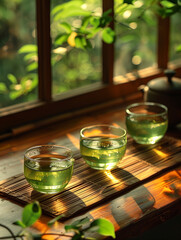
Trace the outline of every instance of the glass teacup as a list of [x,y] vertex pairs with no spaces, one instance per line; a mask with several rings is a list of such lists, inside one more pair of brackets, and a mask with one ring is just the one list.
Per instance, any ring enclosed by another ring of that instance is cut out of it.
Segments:
[[26,179],[33,188],[35,190],[42,193],[51,194],[57,193],[64,189],[69,182],[72,176],[74,159],[72,157],[72,151],[66,147],[54,145],[42,145],[40,146],[35,146],[27,150],[24,155],[24,175]]
[[157,103],[148,102],[145,102],[141,103],[136,103],[129,105],[126,109],[126,125],[128,134],[138,143],[141,144],[153,144],[159,141],[165,134],[167,130],[168,124],[168,112],[167,107],[161,104]]
[[123,157],[125,153],[126,149],[127,138],[126,134],[126,130],[120,127],[116,127],[109,125],[94,125],[87,127],[83,128],[80,132],[80,150],[81,154],[85,161],[91,168],[99,170],[108,170],[112,169],[117,166],[117,165]]

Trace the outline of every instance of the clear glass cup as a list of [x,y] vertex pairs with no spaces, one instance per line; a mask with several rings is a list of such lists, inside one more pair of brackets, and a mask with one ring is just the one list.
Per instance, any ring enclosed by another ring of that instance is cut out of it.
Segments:
[[145,102],[141,103],[136,103],[129,105],[126,109],[126,125],[128,134],[138,143],[141,144],[153,144],[159,141],[165,134],[167,130],[168,124],[168,112],[167,107],[161,104],[157,103],[148,102]]
[[35,146],[27,150],[24,155],[24,175],[26,179],[33,188],[35,190],[42,193],[51,194],[57,193],[64,189],[69,182],[72,176],[73,170],[74,160],[72,157],[72,151],[66,147],[54,145],[43,145],[39,146]]
[[93,125],[95,126],[90,126],[83,128],[80,132],[80,150],[81,154],[85,161],[91,168],[99,170],[108,170],[112,169],[117,166],[117,165],[123,157],[125,153],[127,140],[126,130],[120,127],[116,127],[108,125]]

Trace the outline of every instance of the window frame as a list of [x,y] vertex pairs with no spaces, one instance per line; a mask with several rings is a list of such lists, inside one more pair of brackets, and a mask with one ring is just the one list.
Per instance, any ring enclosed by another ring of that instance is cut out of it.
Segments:
[[[163,71],[168,67],[169,55],[169,45],[170,23],[170,18],[162,19],[158,17],[157,60],[157,68],[149,68],[138,71],[138,75],[129,74],[129,79],[123,80],[122,76],[113,77],[114,61],[114,44],[102,43],[102,82],[98,83],[78,89],[72,90],[59,96],[52,98],[51,69],[51,48],[50,25],[50,0],[36,0],[37,39],[39,64],[38,69],[39,80],[38,89],[38,100],[33,102],[20,104],[4,108],[0,112],[0,134],[7,136],[20,133],[22,132],[39,126],[38,121],[48,122],[47,118],[61,119],[67,116],[73,116],[73,113],[87,111],[87,108],[108,102],[120,99],[125,100],[130,96],[138,92],[138,87],[143,84],[145,84],[150,80],[164,75]],[[114,9],[114,0],[102,0],[103,12],[111,8]],[[171,67],[177,71],[177,75],[181,75],[181,65],[171,65]],[[114,28],[114,24],[112,22],[110,27]],[[114,15],[114,11],[112,11],[112,15]],[[55,117],[59,115],[61,117]]]

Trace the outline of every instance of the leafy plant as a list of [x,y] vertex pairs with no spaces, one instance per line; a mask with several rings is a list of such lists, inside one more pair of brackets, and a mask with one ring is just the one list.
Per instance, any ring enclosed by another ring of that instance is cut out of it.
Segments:
[[[22,214],[22,219],[20,220],[15,221],[14,224],[19,226],[20,228],[21,226],[21,231],[16,235],[6,226],[0,223],[0,227],[3,227],[7,229],[11,235],[11,237],[6,236],[2,237],[0,237],[0,239],[9,239],[11,238],[15,240],[20,238],[22,239],[26,238],[36,240],[40,240],[45,236],[53,236],[53,235],[57,237],[56,239],[58,239],[58,237],[63,236],[71,237],[72,240],[88,239],[92,240],[96,238],[90,236],[90,234],[95,233],[96,233],[103,236],[110,236],[115,239],[115,232],[113,224],[109,221],[107,219],[101,218],[94,220],[90,219],[87,217],[77,220],[73,222],[69,225],[65,225],[65,232],[64,234],[48,233],[45,232],[40,234],[33,234],[30,230],[26,229],[31,226],[41,217],[42,211],[39,202],[35,201],[35,202],[29,204],[24,207]],[[47,226],[51,226],[62,217],[64,216],[62,215],[59,216],[51,220],[47,223]],[[68,232],[71,232],[71,235],[68,234]]]
[[[149,26],[153,26],[153,17],[150,13],[158,14],[164,18],[169,17],[177,13],[181,13],[181,0],[150,0],[146,1],[126,0],[122,0],[117,2],[115,9],[114,19],[113,19],[111,9],[101,14],[97,14],[97,12],[84,9],[82,7],[86,2],[82,0],[69,0],[52,8],[51,14],[53,31],[52,32],[52,67],[61,62],[61,72],[58,71],[54,77],[58,82],[54,81],[55,88],[58,93],[80,86],[84,85],[84,81],[81,80],[85,78],[84,67],[80,67],[76,61],[77,53],[75,49],[79,49],[81,51],[81,58],[88,58],[85,53],[93,49],[98,35],[105,43],[110,44],[114,42],[116,38],[121,39],[121,45],[131,41],[133,47],[131,55],[138,53],[137,49],[137,45],[140,41],[140,31],[134,31],[134,28],[130,27],[130,23],[138,24],[141,23],[149,24]],[[26,65],[26,76],[18,77],[13,74],[8,74],[7,76],[8,84],[0,83],[0,94],[13,101],[20,99],[24,97],[31,99],[31,93],[35,93],[38,82],[37,72],[38,66],[37,46],[32,44],[22,46],[19,50],[19,53],[23,58]],[[95,82],[97,77],[91,64],[87,68],[86,61],[84,61],[86,71],[91,75],[87,81],[91,83]],[[110,28],[110,24],[112,21],[116,22],[119,26],[118,30],[124,28],[125,30],[123,34],[122,31],[116,32]],[[131,10],[133,15],[127,19],[123,19],[122,15]],[[60,85],[60,80],[59,73],[64,72]],[[181,52],[181,44],[176,49],[177,52]],[[141,7],[136,7],[137,2],[142,3]],[[76,18],[78,23],[79,24],[72,24]],[[141,31],[145,31],[145,27],[140,27]],[[68,57],[70,61],[66,61]],[[58,69],[60,68],[58,64]]]
[[34,202],[29,204],[25,206],[22,214],[22,220],[17,220],[19,221],[14,222],[14,224],[19,226],[23,228],[29,227],[30,226],[35,223],[35,222],[41,215],[41,208],[38,202],[36,201]]
[[162,0],[164,1],[160,1],[161,8],[160,6],[159,10],[159,14],[163,17],[168,17],[176,13],[181,13],[181,0]]

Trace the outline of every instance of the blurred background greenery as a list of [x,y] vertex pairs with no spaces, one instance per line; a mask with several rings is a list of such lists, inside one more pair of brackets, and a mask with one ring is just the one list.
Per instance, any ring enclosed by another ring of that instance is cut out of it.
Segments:
[[[54,95],[97,82],[101,82],[102,74],[102,63],[101,59],[102,51],[102,40],[108,43],[115,42],[114,76],[121,75],[156,65],[157,18],[155,16],[155,1],[132,0],[128,1],[115,0],[115,33],[108,26],[111,20],[110,12],[102,13],[102,0],[53,0],[51,3],[51,13],[52,65],[52,90]],[[35,0],[16,0],[12,1],[6,0],[0,0],[0,108],[19,103],[35,100],[38,98],[38,64],[37,49]],[[179,59],[181,50],[180,29],[181,25],[180,18],[180,1],[161,1],[164,8],[161,13],[165,17],[172,15],[171,24],[171,33],[170,60]]]

